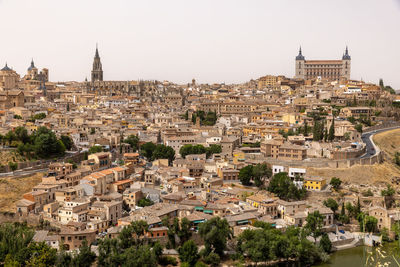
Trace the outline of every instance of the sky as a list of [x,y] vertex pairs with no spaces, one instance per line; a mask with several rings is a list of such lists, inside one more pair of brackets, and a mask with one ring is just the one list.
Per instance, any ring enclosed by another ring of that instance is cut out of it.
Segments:
[[0,67],[7,63],[20,74],[24,75],[33,57],[36,67],[49,69],[51,81],[82,81],[89,76],[97,42],[102,62],[105,80],[167,80],[178,83],[188,83],[194,78],[201,83],[237,83],[255,79],[268,74],[294,77],[295,60],[300,44],[306,59],[340,59],[347,44],[352,58],[352,69],[351,78],[377,83],[380,78],[396,89],[400,89],[400,0],[204,0],[34,0],[0,0]]

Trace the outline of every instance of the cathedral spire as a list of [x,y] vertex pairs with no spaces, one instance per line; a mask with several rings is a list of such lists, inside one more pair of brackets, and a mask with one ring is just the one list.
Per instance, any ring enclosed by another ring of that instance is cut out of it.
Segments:
[[91,76],[91,80],[92,82],[97,81],[103,81],[103,73],[101,61],[98,50],[98,46],[96,42],[96,49],[93,65]]
[[98,58],[99,58],[98,45],[96,42],[96,48],[95,57]]

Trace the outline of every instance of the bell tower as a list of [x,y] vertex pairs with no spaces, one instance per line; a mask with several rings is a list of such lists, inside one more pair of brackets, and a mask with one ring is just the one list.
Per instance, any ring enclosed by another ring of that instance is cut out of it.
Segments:
[[351,56],[350,56],[348,51],[348,47],[346,45],[345,53],[343,54],[342,61],[342,67],[341,76],[346,78],[348,80],[350,79],[351,65]]
[[302,54],[302,50],[300,46],[299,53],[296,57],[295,74],[295,78],[305,79],[305,58]]
[[91,80],[92,82],[97,81],[103,81],[103,73],[102,66],[98,50],[97,43],[96,45],[96,50],[94,60],[93,62],[93,66],[91,74]]

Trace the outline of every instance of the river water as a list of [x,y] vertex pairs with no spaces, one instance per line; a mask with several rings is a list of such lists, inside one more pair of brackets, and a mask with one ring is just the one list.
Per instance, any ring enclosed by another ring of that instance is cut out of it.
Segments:
[[[371,266],[379,266],[400,267],[400,257],[399,253],[394,252],[394,247],[393,242],[392,244],[388,244],[378,249],[364,246],[361,246],[336,252],[330,255],[330,259],[329,262],[315,266],[322,267],[348,267]],[[393,255],[397,255],[396,260],[394,259]],[[377,262],[381,263],[382,265],[377,264]],[[387,263],[387,265],[383,265],[383,263]],[[399,264],[395,262],[397,260]]]

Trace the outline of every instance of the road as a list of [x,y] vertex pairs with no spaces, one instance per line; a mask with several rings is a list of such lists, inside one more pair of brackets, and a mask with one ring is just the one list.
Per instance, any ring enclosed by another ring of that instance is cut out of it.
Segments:
[[374,143],[372,139],[375,134],[391,130],[395,129],[400,128],[399,126],[395,126],[395,127],[386,128],[384,129],[376,130],[362,134],[362,139],[363,141],[366,145],[366,153],[359,158],[369,158],[373,156],[380,151],[379,148]]
[[39,169],[25,168],[27,169],[23,169],[12,172],[4,173],[0,173],[0,177],[17,177],[27,175],[29,175],[42,172],[46,172],[47,170],[47,168]]

